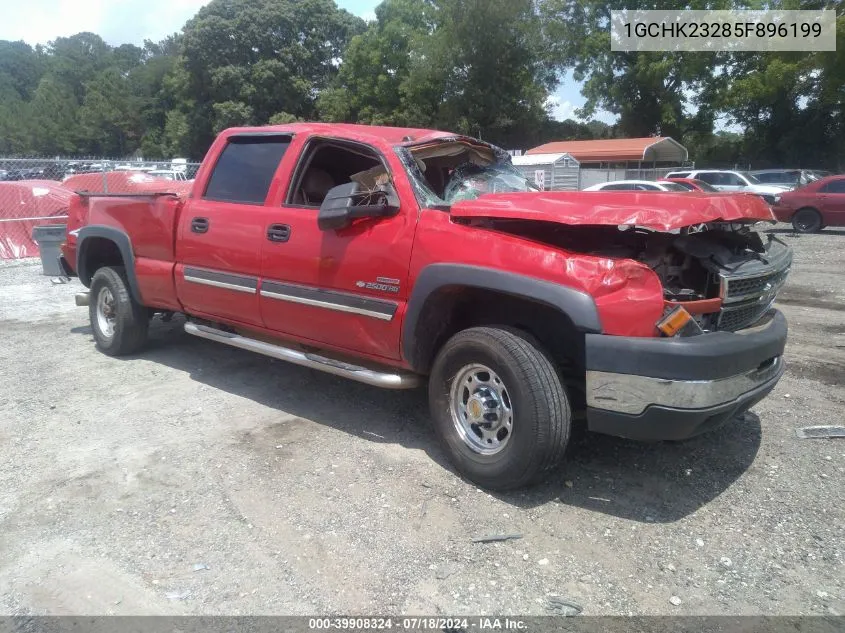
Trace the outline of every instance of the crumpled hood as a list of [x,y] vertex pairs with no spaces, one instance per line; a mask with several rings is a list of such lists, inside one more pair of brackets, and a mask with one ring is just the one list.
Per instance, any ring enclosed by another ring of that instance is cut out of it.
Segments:
[[530,192],[485,194],[476,199],[456,202],[451,207],[451,217],[456,218],[486,218],[532,220],[571,225],[629,225],[664,231],[715,221],[773,221],[774,217],[768,205],[758,195],[738,193],[694,193],[614,191],[608,192],[562,192]]

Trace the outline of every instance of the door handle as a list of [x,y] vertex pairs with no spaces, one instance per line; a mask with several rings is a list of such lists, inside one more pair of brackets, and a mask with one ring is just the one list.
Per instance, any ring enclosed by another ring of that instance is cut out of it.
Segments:
[[286,224],[271,224],[267,230],[267,236],[268,240],[276,242],[287,242],[290,236],[291,230],[290,226]]
[[200,217],[194,217],[191,222],[191,231],[193,232],[202,234],[207,232],[209,228],[209,219]]

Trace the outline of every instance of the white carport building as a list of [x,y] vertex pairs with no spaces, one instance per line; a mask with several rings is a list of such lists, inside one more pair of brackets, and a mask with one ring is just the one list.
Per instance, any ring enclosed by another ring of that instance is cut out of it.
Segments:
[[578,161],[568,153],[540,153],[526,155],[512,156],[513,165],[523,173],[527,179],[546,190],[578,190],[580,165]]

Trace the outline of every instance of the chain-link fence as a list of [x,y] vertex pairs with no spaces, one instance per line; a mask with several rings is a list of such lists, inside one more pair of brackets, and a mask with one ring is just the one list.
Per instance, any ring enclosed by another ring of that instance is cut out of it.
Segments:
[[89,159],[0,158],[0,259],[11,259],[38,256],[38,248],[32,237],[33,228],[40,225],[65,223],[71,195],[75,192],[114,194],[165,192],[185,195],[189,192],[199,164],[179,159],[160,161],[130,161]]

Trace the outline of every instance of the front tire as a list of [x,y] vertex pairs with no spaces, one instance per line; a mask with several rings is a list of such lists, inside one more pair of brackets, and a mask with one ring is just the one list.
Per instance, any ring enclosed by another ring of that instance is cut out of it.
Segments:
[[429,381],[429,403],[437,437],[456,469],[468,479],[487,489],[500,490],[518,488],[536,481],[561,461],[569,439],[572,424],[570,403],[553,363],[532,337],[520,331],[486,327],[478,327],[459,332],[444,345],[434,362]]
[[823,227],[822,217],[819,212],[815,209],[807,207],[798,210],[794,215],[792,219],[793,229],[799,233],[815,233],[820,231]]
[[104,353],[111,356],[120,356],[134,353],[141,349],[146,342],[149,323],[148,313],[146,309],[135,301],[130,294],[123,267],[104,267],[97,270],[92,279],[90,287],[89,317],[97,348]]

